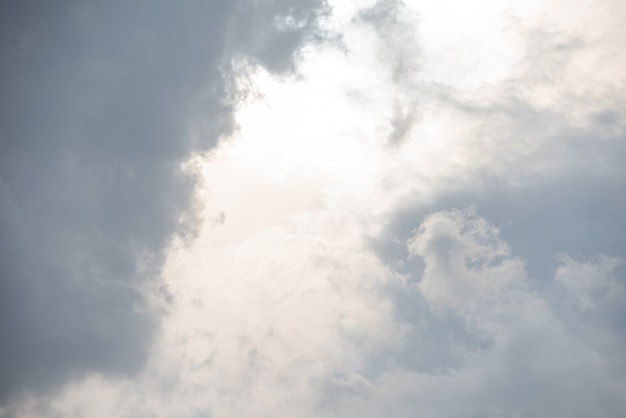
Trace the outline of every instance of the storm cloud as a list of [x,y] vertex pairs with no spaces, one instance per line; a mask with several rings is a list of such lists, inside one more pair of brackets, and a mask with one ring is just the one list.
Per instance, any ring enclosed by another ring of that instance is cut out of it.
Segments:
[[[233,129],[230,75],[222,71],[235,55],[244,55],[272,69],[287,71],[301,43],[316,34],[317,18],[325,12],[320,2],[272,2],[190,1],[180,5],[167,2],[112,2],[66,1],[54,4],[38,1],[2,2],[0,100],[0,310],[0,340],[0,398],[25,388],[45,388],[68,377],[96,370],[108,374],[131,374],[140,369],[159,322],[159,313],[151,310],[137,288],[147,281],[158,287],[163,252],[174,235],[193,236],[199,214],[193,205],[194,173],[183,172],[180,165],[195,152],[208,150]],[[276,19],[292,19],[298,26],[277,27]]]

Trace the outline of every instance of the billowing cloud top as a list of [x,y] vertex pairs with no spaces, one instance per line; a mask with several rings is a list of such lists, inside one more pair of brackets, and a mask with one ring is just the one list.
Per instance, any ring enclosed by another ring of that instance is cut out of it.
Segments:
[[52,6],[37,1],[3,2],[0,17],[0,416],[379,417],[620,417],[626,415],[626,149],[625,6],[614,0],[582,2],[540,1],[421,1],[219,0],[175,3],[68,1]]

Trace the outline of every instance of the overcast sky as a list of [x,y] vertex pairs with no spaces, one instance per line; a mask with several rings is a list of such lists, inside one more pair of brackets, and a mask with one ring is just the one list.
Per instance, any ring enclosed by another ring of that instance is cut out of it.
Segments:
[[626,22],[626,5],[620,0],[326,0],[56,1],[25,0],[0,2],[0,417],[372,417],[476,418],[521,417],[626,417]]

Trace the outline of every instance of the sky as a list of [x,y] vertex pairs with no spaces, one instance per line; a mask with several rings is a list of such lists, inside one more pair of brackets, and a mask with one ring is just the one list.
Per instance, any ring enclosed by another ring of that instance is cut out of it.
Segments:
[[620,0],[439,0],[207,0],[1,1],[0,7],[0,417],[361,417],[484,418],[579,417],[618,418],[626,415],[626,32],[626,5]]

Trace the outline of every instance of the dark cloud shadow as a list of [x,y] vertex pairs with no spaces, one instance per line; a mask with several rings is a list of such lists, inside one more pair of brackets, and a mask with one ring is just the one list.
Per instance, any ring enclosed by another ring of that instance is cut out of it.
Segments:
[[[154,1],[121,2],[64,1],[53,4],[39,1],[8,1],[0,3],[0,245],[0,401],[23,389],[36,390],[55,386],[70,377],[92,371],[118,375],[133,374],[142,367],[159,322],[159,314],[150,309],[140,289],[148,281],[158,283],[159,270],[172,235],[192,236],[200,221],[193,209],[194,176],[182,172],[179,165],[195,152],[206,151],[232,129],[233,103],[227,102],[229,76],[220,71],[235,54],[248,54],[272,70],[288,71],[298,48],[318,31],[317,19],[325,8],[323,1],[273,1],[261,4],[244,1],[191,1],[181,3]],[[278,17],[299,23],[286,29],[275,24]],[[191,125],[203,126],[202,135],[188,135]]]

